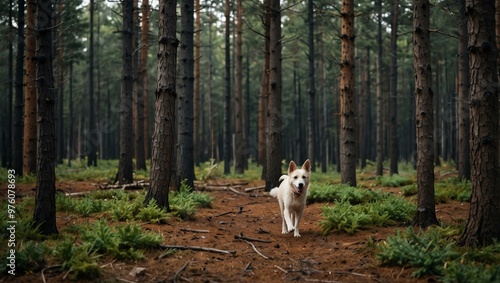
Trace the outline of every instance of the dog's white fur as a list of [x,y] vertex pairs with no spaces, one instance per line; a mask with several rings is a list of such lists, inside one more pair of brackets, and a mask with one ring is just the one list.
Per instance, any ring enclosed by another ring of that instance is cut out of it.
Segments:
[[294,161],[289,162],[288,175],[282,175],[280,178],[281,183],[279,187],[273,188],[270,192],[270,194],[278,199],[282,218],[282,233],[285,234],[294,230],[294,237],[300,237],[299,228],[299,224],[302,217],[306,202],[309,186],[309,182],[311,170],[311,164],[308,158],[303,164],[301,169],[298,168]]

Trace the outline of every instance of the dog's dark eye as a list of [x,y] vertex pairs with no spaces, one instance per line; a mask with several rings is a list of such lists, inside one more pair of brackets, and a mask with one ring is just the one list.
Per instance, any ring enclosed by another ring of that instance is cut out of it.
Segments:
[[297,179],[298,177],[299,176],[294,176],[294,179]]
[[306,179],[307,177],[308,176],[303,176],[303,179]]

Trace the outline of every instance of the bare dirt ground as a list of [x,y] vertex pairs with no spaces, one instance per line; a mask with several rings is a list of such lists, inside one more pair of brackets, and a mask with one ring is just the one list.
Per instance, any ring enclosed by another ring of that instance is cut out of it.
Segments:
[[[322,203],[309,204],[305,210],[300,229],[302,237],[294,238],[292,233],[281,235],[281,218],[277,201],[261,190],[245,193],[243,188],[264,185],[258,181],[239,187],[240,194],[229,190],[209,191],[215,198],[212,208],[199,209],[194,218],[186,221],[170,219],[167,224],[158,225],[144,224],[143,228],[164,234],[165,245],[193,246],[227,251],[231,253],[223,253],[212,251],[180,250],[166,257],[160,258],[165,252],[164,248],[145,252],[146,260],[134,262],[118,261],[112,258],[101,258],[102,275],[99,282],[438,282],[437,278],[428,277],[417,279],[410,277],[413,270],[406,267],[379,267],[373,250],[367,246],[369,242],[383,241],[396,230],[404,227],[373,227],[360,231],[353,235],[338,233],[323,234],[319,225]],[[457,202],[437,205],[437,215],[439,220],[449,224],[465,221],[468,211],[468,204]],[[57,188],[65,192],[78,192],[98,189],[97,183],[89,182],[74,182],[70,183],[57,183]],[[7,282],[43,282],[41,272],[14,278],[0,279]],[[51,269],[44,272],[45,282],[62,282],[66,272],[56,269]],[[87,221],[87,219],[69,218],[63,215],[58,215],[58,226],[60,230],[75,221]],[[34,195],[33,185],[20,185],[17,192],[19,197],[27,195]],[[136,267],[144,267],[144,271],[137,275],[132,275],[131,271]],[[399,194],[398,188],[381,188]],[[251,239],[245,241],[237,237],[247,237]],[[47,262],[47,266],[58,264]],[[219,182],[232,182],[229,180],[223,180]]]

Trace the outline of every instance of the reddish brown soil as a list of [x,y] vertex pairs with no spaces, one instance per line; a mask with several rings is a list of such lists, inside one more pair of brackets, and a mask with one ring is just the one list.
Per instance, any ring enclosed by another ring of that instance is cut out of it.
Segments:
[[[165,258],[158,257],[166,252],[159,249],[145,252],[147,260],[135,262],[117,261],[112,258],[102,258],[102,282],[286,282],[290,281],[303,282],[436,282],[436,278],[422,278],[418,280],[411,277],[412,269],[405,267],[379,267],[372,249],[368,247],[369,238],[373,241],[383,241],[399,227],[374,227],[349,235],[345,233],[331,233],[324,236],[318,223],[321,218],[321,208],[324,204],[317,203],[306,206],[300,229],[302,237],[294,238],[292,233],[281,235],[281,218],[277,201],[261,190],[250,193],[240,194],[226,190],[209,191],[215,198],[212,208],[198,210],[194,218],[186,221],[170,219],[167,224],[159,225],[144,224],[144,228],[164,234],[166,245],[196,246],[231,251],[235,254],[226,254],[204,251],[180,250]],[[442,221],[452,225],[465,220],[468,212],[468,205],[457,202],[437,205],[437,216]],[[90,182],[57,183],[58,188],[66,192],[75,192],[98,189],[97,184]],[[10,282],[42,282],[42,274],[38,273],[0,280]],[[66,272],[54,269],[45,272],[45,282],[61,282]],[[21,184],[18,188],[18,197],[25,195],[35,195],[31,186]],[[67,217],[58,216],[58,226],[61,230],[70,222]],[[235,239],[235,235],[265,240],[270,242],[246,241]],[[134,267],[145,267],[145,273],[135,276],[129,275]],[[205,232],[184,231],[184,228],[209,231]],[[242,187],[262,185],[257,182]],[[400,189],[386,189],[398,194]],[[255,251],[250,242],[254,245],[261,255]],[[47,266],[58,264],[49,262]]]

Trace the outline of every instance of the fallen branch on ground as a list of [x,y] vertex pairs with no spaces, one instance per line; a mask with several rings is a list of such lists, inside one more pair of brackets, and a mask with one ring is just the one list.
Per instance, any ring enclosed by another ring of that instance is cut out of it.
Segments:
[[187,261],[174,275],[173,280],[174,283],[178,282],[177,281],[177,279],[179,275],[189,264],[192,260]]
[[201,230],[186,228],[180,228],[181,231],[191,232],[204,233],[210,233],[210,231],[208,230]]
[[251,191],[265,189],[265,186],[256,186],[258,187],[253,187],[247,188],[246,187],[245,192],[249,192]]
[[239,235],[235,235],[234,238],[237,239],[248,241],[253,241],[266,243],[270,243],[272,242],[271,240],[267,240],[255,238],[251,238],[244,236],[241,234]]
[[[236,254],[236,251],[223,250],[211,248],[196,246],[192,246],[172,245],[159,245],[160,248],[171,249],[187,250],[204,251],[217,253],[230,254]],[[160,255],[160,257],[161,259],[163,255]]]
[[260,252],[258,250],[253,243],[252,243],[248,241],[244,240],[246,243],[250,244],[255,252],[259,255],[265,259],[269,259],[268,257],[264,255]]

